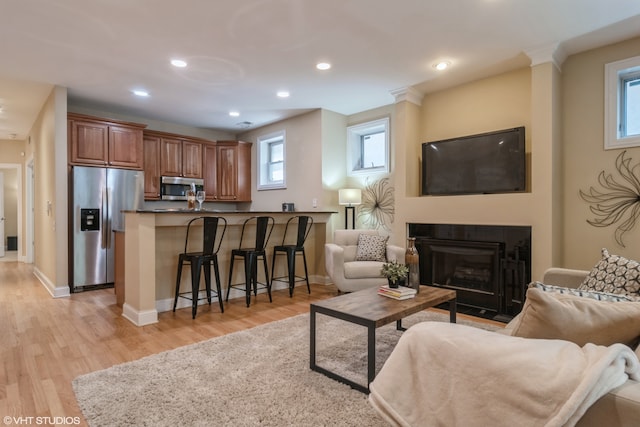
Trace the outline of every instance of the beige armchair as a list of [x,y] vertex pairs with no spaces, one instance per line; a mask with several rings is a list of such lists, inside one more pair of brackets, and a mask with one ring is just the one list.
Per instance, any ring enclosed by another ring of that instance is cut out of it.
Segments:
[[[325,243],[325,264],[326,270],[332,281],[341,292],[352,292],[372,287],[380,286],[387,283],[387,279],[379,274],[384,261],[356,260],[358,252],[358,243],[360,234],[379,236],[378,230],[335,230],[333,243]],[[405,248],[392,245],[386,245],[386,260],[404,263]]]

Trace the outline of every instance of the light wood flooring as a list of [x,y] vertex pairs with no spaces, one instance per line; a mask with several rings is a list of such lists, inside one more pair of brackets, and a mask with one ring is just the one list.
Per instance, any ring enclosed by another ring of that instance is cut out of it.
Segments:
[[82,425],[86,425],[76,402],[71,383],[74,377],[163,351],[308,312],[310,302],[337,296],[337,289],[332,285],[312,285],[310,296],[302,283],[296,288],[293,298],[289,298],[287,290],[273,291],[273,304],[261,293],[248,309],[242,297],[225,304],[225,312],[221,314],[217,303],[199,307],[196,319],[191,319],[191,308],[159,314],[159,323],[139,328],[121,316],[112,288],[73,294],[69,297],[53,299],[34,275],[30,266],[19,262],[0,263],[0,414],[4,417],[79,417]]

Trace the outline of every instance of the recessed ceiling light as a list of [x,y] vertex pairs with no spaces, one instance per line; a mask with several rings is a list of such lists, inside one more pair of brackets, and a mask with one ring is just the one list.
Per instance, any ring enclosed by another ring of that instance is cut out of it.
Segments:
[[447,69],[451,64],[449,61],[442,61],[433,65],[434,68],[440,71]]
[[172,59],[171,62],[172,65],[176,67],[183,68],[187,66],[187,62],[183,60],[179,59]]
[[229,114],[232,117],[237,117],[241,114],[237,111],[230,111]]
[[286,98],[290,96],[290,93],[287,91],[279,91],[278,93],[277,91],[277,96],[281,98]]
[[149,93],[147,91],[143,90],[133,90],[132,93],[137,96],[142,97],[148,97],[149,95]]
[[331,64],[325,62],[321,62],[317,64],[316,67],[319,70],[327,70],[331,68]]

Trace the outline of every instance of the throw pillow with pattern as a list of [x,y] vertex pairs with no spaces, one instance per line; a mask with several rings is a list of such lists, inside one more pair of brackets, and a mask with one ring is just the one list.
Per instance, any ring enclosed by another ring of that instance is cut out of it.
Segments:
[[377,261],[386,262],[386,245],[388,240],[388,236],[384,236],[365,234],[359,234],[356,256],[356,261]]
[[618,255],[609,254],[607,249],[603,247],[601,260],[595,265],[578,289],[634,296],[640,295],[640,263]]
[[578,289],[545,284],[540,282],[531,282],[528,287],[531,288],[537,288],[545,292],[552,293],[557,293],[577,296],[580,297],[594,299],[600,301],[620,302],[621,301],[640,301],[640,297],[635,297],[626,295]]

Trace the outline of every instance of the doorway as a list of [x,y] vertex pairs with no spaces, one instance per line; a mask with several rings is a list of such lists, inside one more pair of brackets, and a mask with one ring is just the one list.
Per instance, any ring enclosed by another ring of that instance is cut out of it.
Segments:
[[22,207],[23,203],[22,196],[23,192],[22,183],[22,164],[0,163],[0,173],[2,173],[4,182],[2,186],[0,197],[3,197],[4,207],[4,230],[1,244],[3,249],[7,249],[4,256],[0,260],[10,260],[12,261],[21,260],[21,252],[20,245],[22,233],[23,215],[23,211]]

